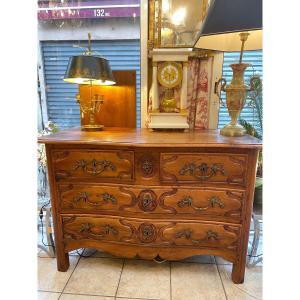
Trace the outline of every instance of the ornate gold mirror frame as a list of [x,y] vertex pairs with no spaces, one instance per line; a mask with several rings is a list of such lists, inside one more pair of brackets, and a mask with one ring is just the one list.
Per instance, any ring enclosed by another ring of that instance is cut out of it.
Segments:
[[[162,4],[163,0],[148,0],[148,18],[149,22],[148,27],[148,50],[152,50],[154,48],[186,48],[193,47],[193,44],[189,45],[180,45],[166,46],[162,45],[161,30],[162,32]],[[209,0],[198,0],[202,2],[201,5],[202,8],[200,20],[203,21],[206,15],[209,4]]]

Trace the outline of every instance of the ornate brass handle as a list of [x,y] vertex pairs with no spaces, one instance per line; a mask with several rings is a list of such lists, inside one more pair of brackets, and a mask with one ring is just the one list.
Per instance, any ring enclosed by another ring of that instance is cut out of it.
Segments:
[[193,204],[193,199],[189,196],[185,196],[184,198],[177,203],[177,205],[181,208],[188,206],[192,207],[194,210],[199,211],[204,211],[210,208],[216,207],[214,206],[217,205],[221,208],[223,209],[225,206],[223,202],[221,201],[219,197],[215,196],[210,197],[208,200],[209,203],[208,206],[204,207],[198,207]]
[[79,160],[75,161],[73,168],[74,171],[78,169],[81,169],[82,171],[95,176],[100,174],[104,171],[108,169],[111,169],[112,171],[116,171],[116,167],[111,161],[107,160],[101,160],[97,161],[96,159],[90,160],[92,161],[88,161],[81,159],[83,160]]
[[94,235],[101,237],[106,236],[104,235],[109,235],[110,233],[113,235],[118,235],[118,230],[113,227],[112,226],[107,224],[103,226],[103,231],[99,233],[92,232],[92,228],[96,227],[96,225],[89,223],[82,223],[79,231],[82,233],[86,233]]
[[214,240],[218,240],[219,238],[217,233],[211,230],[208,230],[206,233],[206,237],[202,239],[192,239],[192,230],[188,229],[186,229],[182,231],[176,233],[175,236],[176,239],[180,238],[184,238],[190,240],[195,243],[198,243],[212,239]]
[[201,163],[201,164],[197,166],[196,164],[192,163],[188,163],[181,168],[179,172],[180,175],[184,175],[188,173],[198,179],[202,180],[206,180],[218,174],[216,173],[219,172],[223,175],[226,176],[226,174],[224,170],[223,165],[219,164],[212,164],[214,165],[210,166],[209,167],[207,163]]
[[[227,83],[225,78],[220,78],[216,83],[215,81],[214,93],[217,94],[218,97],[220,102],[221,106],[226,107],[226,106],[222,99],[221,98],[221,93],[220,93],[221,91],[226,92],[226,89],[225,88]],[[220,84],[221,82],[221,86],[220,91],[219,93],[218,88]]]
[[106,192],[102,194],[98,194],[95,196],[102,196],[103,202],[108,203],[110,200],[112,204],[117,204],[117,199],[112,195]]
[[85,203],[90,204],[88,205],[98,206],[104,204],[102,203],[106,203],[107,204],[110,200],[112,204],[117,204],[117,199],[112,195],[106,192],[102,194],[98,194],[95,196],[99,197],[102,196],[102,200],[104,201],[98,202],[93,202],[89,200],[89,197],[87,193],[85,192],[80,192],[73,198],[73,202],[77,203],[81,201],[81,200]]

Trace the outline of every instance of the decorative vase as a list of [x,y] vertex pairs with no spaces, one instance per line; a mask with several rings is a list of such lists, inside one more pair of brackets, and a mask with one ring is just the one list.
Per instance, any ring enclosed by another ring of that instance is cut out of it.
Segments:
[[241,112],[245,104],[247,93],[249,91],[254,87],[251,79],[250,84],[250,89],[244,82],[244,73],[249,64],[241,63],[236,64],[231,64],[230,66],[233,71],[233,76],[232,80],[230,84],[226,86],[226,80],[223,78],[219,80],[218,84],[222,82],[221,89],[222,91],[226,92],[226,103],[227,107],[231,120],[232,121],[221,129],[220,133],[225,136],[242,136],[246,134],[246,130],[238,123],[238,119]]

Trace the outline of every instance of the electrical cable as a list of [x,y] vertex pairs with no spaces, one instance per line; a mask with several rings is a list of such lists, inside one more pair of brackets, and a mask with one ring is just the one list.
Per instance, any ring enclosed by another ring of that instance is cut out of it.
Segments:
[[44,225],[42,219],[43,221],[43,209],[50,204],[50,199],[48,202],[41,207],[39,215],[41,226],[42,240],[42,244],[47,247],[51,247],[56,248],[52,245],[45,244],[44,240],[44,236],[43,229]]
[[83,248],[82,252],[80,254],[79,251],[77,249],[75,250],[80,257],[82,257],[86,258],[90,257],[96,253],[98,251],[96,250],[90,254],[88,255],[83,255],[83,254],[86,249],[87,248]]
[[251,257],[255,258],[263,256],[263,254],[258,254],[260,255],[248,255],[246,256]]

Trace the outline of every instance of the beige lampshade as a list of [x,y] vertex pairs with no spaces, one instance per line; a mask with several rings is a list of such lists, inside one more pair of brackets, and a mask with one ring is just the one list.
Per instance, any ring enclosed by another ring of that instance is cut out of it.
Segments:
[[[232,33],[226,33],[215,35],[203,36],[199,39],[195,45],[195,48],[209,49],[213,50],[229,52],[240,51],[241,49],[241,42],[239,34],[240,32],[234,32]],[[244,50],[255,50],[262,49],[262,30],[257,30],[253,31],[246,31],[250,34],[244,46]]]
[[196,48],[208,49],[220,51],[241,51],[241,42],[239,33],[244,32],[250,33],[244,46],[244,50],[255,50],[262,49],[262,0],[212,0],[206,17],[200,31],[199,37],[194,46]]

